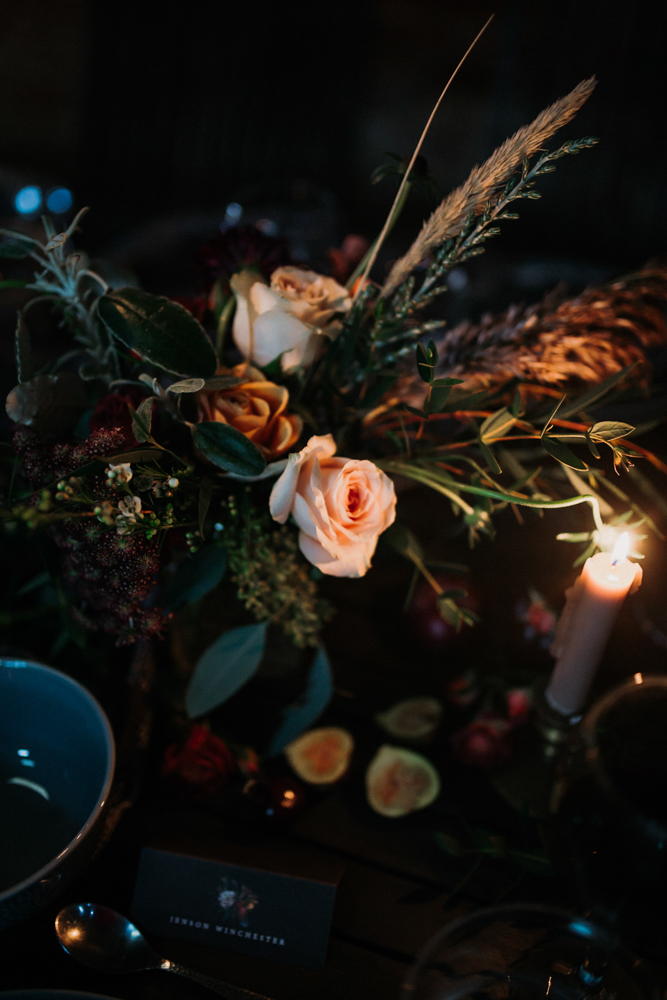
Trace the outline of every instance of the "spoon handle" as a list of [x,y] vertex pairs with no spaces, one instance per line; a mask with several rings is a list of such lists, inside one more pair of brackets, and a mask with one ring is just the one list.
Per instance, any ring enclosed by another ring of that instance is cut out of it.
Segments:
[[160,967],[164,970],[169,971],[189,979],[207,988],[229,1000],[271,1000],[269,998],[218,980],[195,971],[174,962],[165,960]]

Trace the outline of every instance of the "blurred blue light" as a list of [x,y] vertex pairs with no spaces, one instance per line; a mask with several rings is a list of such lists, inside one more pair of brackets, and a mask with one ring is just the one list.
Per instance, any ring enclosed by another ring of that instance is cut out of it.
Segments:
[[34,186],[28,186],[21,189],[16,195],[14,199],[14,206],[17,212],[21,214],[30,214],[37,211],[40,207],[42,202],[42,192],[40,187]]
[[58,187],[50,191],[47,196],[46,203],[48,209],[55,214],[64,214],[72,207],[73,201],[72,193],[66,188],[62,187]]
[[572,920],[569,926],[570,930],[579,935],[589,937],[593,936],[593,929],[591,925],[581,920]]
[[230,202],[226,208],[224,222],[228,225],[234,225],[238,223],[243,213],[243,208],[238,202]]
[[273,237],[277,235],[279,231],[279,227],[273,220],[266,218],[261,218],[256,223],[256,228],[266,236]]

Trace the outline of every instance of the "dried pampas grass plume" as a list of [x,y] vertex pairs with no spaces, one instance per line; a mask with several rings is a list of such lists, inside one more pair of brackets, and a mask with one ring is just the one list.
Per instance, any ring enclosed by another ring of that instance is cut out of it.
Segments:
[[539,114],[532,123],[523,127],[507,140],[481,165],[474,168],[465,183],[448,195],[425,223],[406,255],[395,263],[382,290],[383,297],[392,293],[409,275],[424,257],[450,237],[457,235],[471,212],[477,212],[508,180],[526,158],[535,154],[555,132],[570,121],[588,98],[597,83],[593,77],[578,84],[571,93],[557,101]]
[[[651,367],[646,355],[646,348],[667,344],[667,269],[666,265],[652,266],[598,288],[588,289],[577,297],[564,301],[562,289],[557,289],[538,303],[527,308],[513,306],[501,315],[485,316],[479,324],[463,323],[436,340],[440,357],[435,375],[465,379],[465,393],[499,386],[514,378],[566,392],[578,392],[633,363],[638,362],[628,379],[632,384],[646,385],[650,379]],[[399,397],[406,401],[423,399],[423,382],[412,372],[399,383]]]

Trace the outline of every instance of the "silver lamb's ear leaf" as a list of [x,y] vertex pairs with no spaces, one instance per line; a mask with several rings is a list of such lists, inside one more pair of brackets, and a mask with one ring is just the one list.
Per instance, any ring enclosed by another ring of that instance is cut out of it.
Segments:
[[19,384],[9,393],[6,403],[7,415],[14,421],[31,427],[39,433],[51,437],[73,427],[86,407],[86,397],[82,382],[74,373],[63,371],[53,375],[38,375],[26,382]]
[[152,420],[152,410],[154,401],[154,397],[147,397],[138,406],[136,412],[132,412],[132,432],[136,440],[140,443],[144,443],[149,439]]
[[48,241],[44,248],[45,252],[49,252],[64,244],[68,238],[68,234],[65,232],[61,232],[63,233],[58,234]]
[[227,700],[241,688],[255,673],[263,656],[267,624],[263,622],[233,629],[222,634],[204,653],[197,664],[186,693],[185,704],[189,718],[197,718],[209,712]]
[[205,384],[205,380],[201,378],[190,378],[172,384],[168,387],[168,391],[178,394],[189,393],[193,393],[203,388]]

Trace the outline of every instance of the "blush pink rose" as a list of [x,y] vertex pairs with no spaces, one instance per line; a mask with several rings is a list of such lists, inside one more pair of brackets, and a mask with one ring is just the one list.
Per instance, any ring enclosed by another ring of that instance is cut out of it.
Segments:
[[349,459],[335,456],[336,445],[331,434],[311,437],[306,447],[288,457],[288,465],[273,487],[269,503],[272,517],[283,524],[292,513],[300,529],[299,544],[303,555],[325,574],[340,577],[361,577],[369,568],[379,535],[394,522],[396,499],[393,482],[370,461]]

